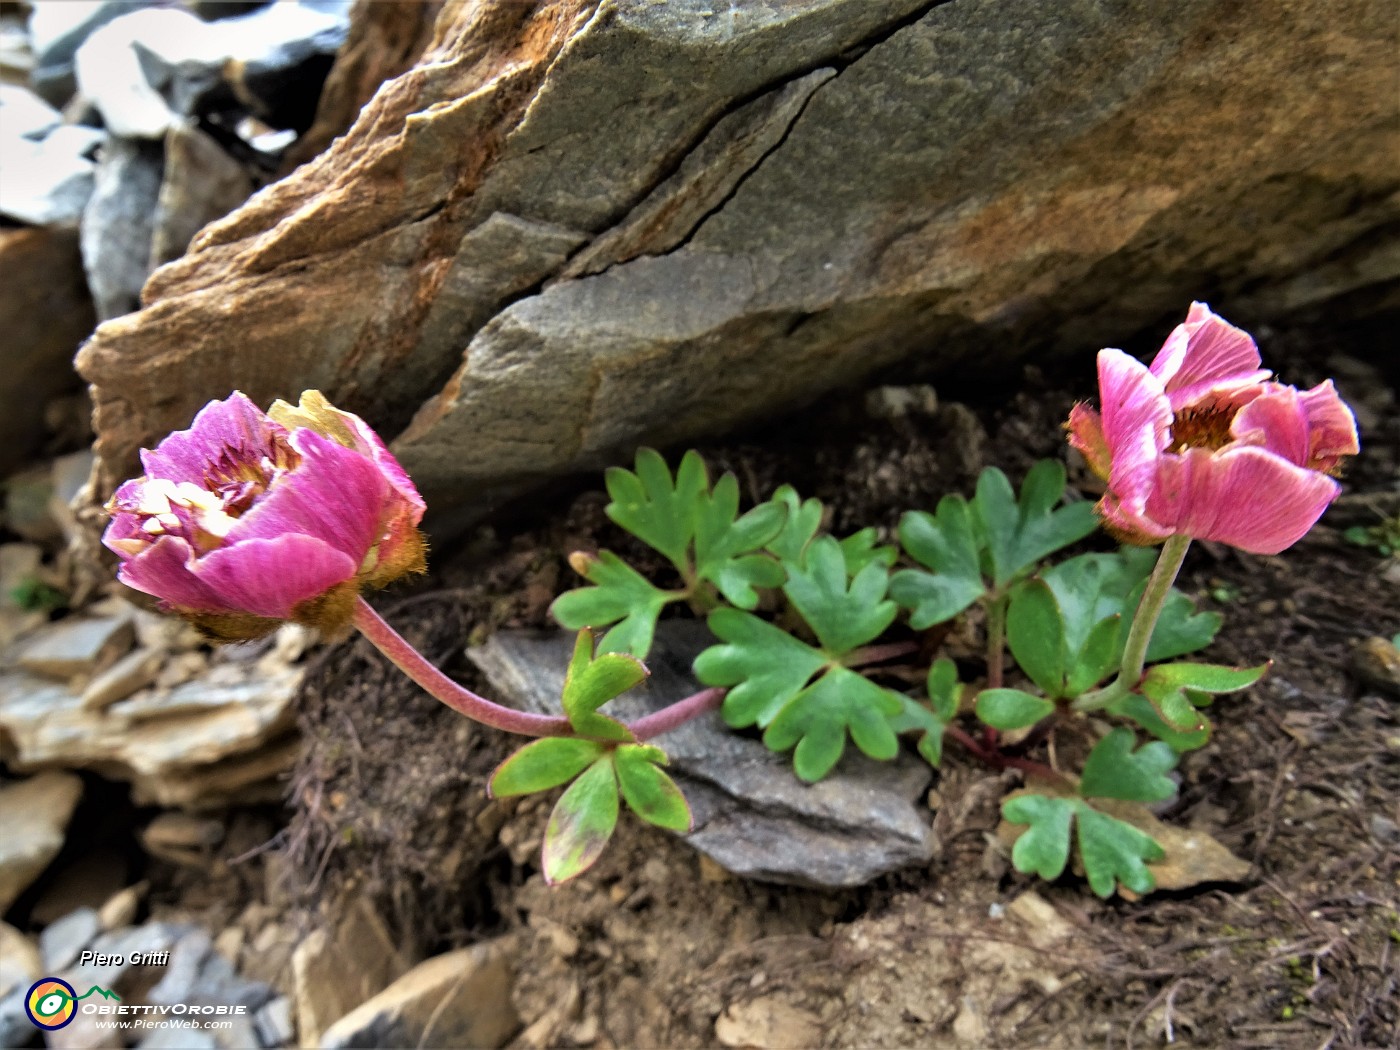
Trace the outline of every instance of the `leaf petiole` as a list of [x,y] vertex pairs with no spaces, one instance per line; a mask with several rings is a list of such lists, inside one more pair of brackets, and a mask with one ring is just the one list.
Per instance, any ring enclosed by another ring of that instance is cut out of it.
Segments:
[[955,740],[974,757],[997,770],[1017,769],[1030,776],[1065,785],[1071,790],[1076,789],[1073,781],[1049,765],[987,748],[964,730],[952,723],[943,728],[945,737]]
[[859,668],[915,653],[919,650],[919,644],[914,641],[904,641],[870,645],[852,650],[839,660],[839,665],[849,668]]

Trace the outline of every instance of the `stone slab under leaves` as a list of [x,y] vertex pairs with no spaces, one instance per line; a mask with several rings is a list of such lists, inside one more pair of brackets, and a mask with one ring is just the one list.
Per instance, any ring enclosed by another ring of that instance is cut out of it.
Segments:
[[[816,785],[806,786],[793,775],[789,758],[766,749],[759,740],[727,730],[717,713],[710,713],[656,739],[671,759],[668,770],[690,801],[696,828],[686,841],[735,874],[766,881],[821,887],[854,887],[896,869],[929,860],[933,844],[922,796],[932,776],[928,766],[909,754],[889,763],[876,763],[850,749],[833,774]],[[573,643],[568,633],[500,632],[468,655],[488,675],[499,699],[534,712],[556,714]],[[605,706],[604,713],[630,722],[699,690],[689,668],[695,655],[714,640],[702,625],[687,621],[662,621],[647,664],[651,677],[634,691]]]

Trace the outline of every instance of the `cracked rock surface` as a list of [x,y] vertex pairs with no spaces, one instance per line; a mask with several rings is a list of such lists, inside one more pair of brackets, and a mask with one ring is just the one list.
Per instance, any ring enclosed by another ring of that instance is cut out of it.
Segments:
[[113,485],[133,467],[135,450],[186,424],[203,402],[238,386],[262,403],[315,386],[398,438],[396,450],[447,530],[547,477],[608,462],[638,443],[678,443],[781,409],[894,365],[926,377],[1093,349],[1178,314],[1197,296],[1245,326],[1319,311],[1341,296],[1392,297],[1400,263],[1377,232],[1400,217],[1394,172],[1393,63],[1397,26],[1381,4],[1316,0],[1248,9],[1220,0],[1090,0],[1065,6],[957,0],[810,0],[801,4],[552,0],[445,5],[418,66],[382,86],[343,139],[200,234],[188,254],[155,272],[143,291],[144,310],[102,324],[78,360],[95,393],[103,480]]

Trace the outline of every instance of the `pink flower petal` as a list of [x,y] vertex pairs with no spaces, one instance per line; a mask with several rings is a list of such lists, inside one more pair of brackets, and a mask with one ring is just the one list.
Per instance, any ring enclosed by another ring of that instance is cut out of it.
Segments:
[[1354,414],[1338,395],[1330,379],[1311,389],[1299,393],[1298,397],[1307,418],[1309,441],[1307,465],[1319,470],[1330,471],[1345,457],[1359,453],[1359,439]]
[[380,517],[390,493],[389,483],[370,459],[304,427],[292,433],[292,445],[303,458],[294,470],[278,478],[260,502],[238,520],[225,538],[230,545],[255,539],[270,539],[286,534],[300,534],[318,538],[359,564],[378,538]]
[[1168,400],[1159,382],[1144,365],[1120,350],[1109,348],[1099,351],[1098,362],[1103,437],[1112,456],[1108,487],[1134,516],[1140,513],[1147,493],[1155,477],[1157,461],[1169,443],[1172,415]]
[[297,605],[317,597],[354,576],[359,563],[315,536],[288,534],[270,539],[250,539],[215,551],[199,559],[195,568],[200,582],[221,596],[224,608],[279,619],[289,618]]
[[168,604],[196,611],[225,611],[237,609],[236,605],[210,587],[192,571],[196,563],[190,546],[184,539],[164,535],[139,554],[124,561],[119,568],[118,578],[128,586],[161,599]]
[[1297,466],[1307,466],[1309,443],[1308,421],[1295,389],[1277,384],[1267,384],[1264,392],[1239,410],[1231,423],[1230,431],[1233,437],[1242,444],[1265,448]]
[[422,571],[423,543],[417,527],[425,511],[425,504],[412,481],[375,432],[359,416],[344,412],[345,421],[356,439],[356,449],[369,455],[394,491],[381,518],[381,532],[378,549],[378,565],[370,580],[373,585],[379,586],[408,572]]
[[1255,342],[1246,332],[1230,324],[1212,312],[1206,304],[1195,301],[1190,309],[1186,322],[1174,329],[1152,362],[1151,371],[1161,382],[1170,400],[1173,411],[1201,400],[1212,393],[1223,393],[1266,380],[1271,374],[1260,367],[1261,359]]
[[134,538],[141,538],[149,542],[150,537],[141,531],[142,517],[124,508],[135,506],[139,501],[143,479],[130,480],[120,485],[106,506],[112,518],[102,537],[102,542],[110,549],[125,556],[123,548],[114,544]]
[[1162,456],[1157,481],[1144,508],[1152,520],[1178,534],[1220,542],[1257,554],[1276,554],[1297,542],[1310,529],[1339,492],[1339,485],[1328,476],[1292,464],[1264,448],[1237,445],[1218,452],[1192,448],[1181,454]]
[[375,463],[405,504],[412,509],[411,516],[414,526],[420,521],[425,508],[425,504],[412,481],[376,433],[359,417],[350,413],[343,413],[345,421],[352,431],[357,441],[357,450],[369,456]]
[[1173,535],[1175,530],[1163,527],[1145,514],[1142,510],[1125,506],[1112,491],[1106,493],[1096,507],[1111,535],[1121,541],[1139,545],[1152,545]]
[[1107,480],[1111,469],[1112,453],[1105,437],[1100,414],[1086,404],[1076,403],[1072,408],[1066,427],[1068,432],[1070,445],[1081,453],[1092,471],[1103,480]]
[[359,416],[334,407],[319,390],[304,390],[296,407],[280,400],[273,403],[268,413],[271,418],[290,431],[310,429],[373,460],[399,496],[393,515],[399,515],[406,507],[410,513],[416,510],[415,525],[421,517],[424,505],[414,485],[379,437]]
[[204,487],[208,466],[225,450],[241,450],[255,463],[271,451],[271,436],[283,432],[241,392],[236,391],[223,401],[212,401],[199,412],[189,429],[172,433],[161,442],[154,451],[142,450],[141,459],[147,476],[194,483]]

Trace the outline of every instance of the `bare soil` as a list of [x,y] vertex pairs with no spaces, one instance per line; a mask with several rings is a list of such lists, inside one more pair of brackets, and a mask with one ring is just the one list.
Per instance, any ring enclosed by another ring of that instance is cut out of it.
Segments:
[[[1018,773],[992,773],[953,749],[929,799],[939,846],[933,862],[854,891],[825,893],[739,881],[698,857],[682,840],[626,820],[599,865],[570,885],[546,889],[535,857],[550,799],[489,802],[483,781],[511,746],[501,735],[472,727],[405,680],[361,640],[324,649],[301,699],[306,748],[292,786],[286,850],[300,907],[353,891],[376,901],[405,947],[426,952],[505,934],[518,939],[517,1007],[526,1026],[514,1046],[685,1047],[724,1045],[867,1047],[1011,1046],[1384,1047],[1400,1042],[1400,735],[1396,698],[1357,678],[1352,651],[1361,638],[1400,632],[1400,603],[1376,552],[1344,542],[1339,529],[1393,498],[1400,443],[1393,382],[1361,372],[1343,392],[1372,406],[1374,418],[1348,482],[1348,501],[1292,551],[1272,559],[1196,544],[1180,585],[1227,618],[1208,659],[1275,665],[1260,686],[1217,704],[1215,740],[1183,761],[1181,795],[1164,820],[1209,831],[1252,866],[1243,883],[1101,902],[1074,876],[1046,886],[1013,871],[995,835],[1000,798],[1018,784]],[[714,467],[734,469],[751,500],[787,481],[832,505],[834,530],[893,525],[905,509],[930,506],[946,490],[966,491],[983,464],[1000,464],[1017,480],[1035,457],[1061,454],[1069,381],[1027,374],[1014,398],[892,419],[871,417],[858,396],[703,451]],[[646,563],[641,550],[605,519],[599,481],[590,478],[548,507],[523,508],[437,561],[434,578],[378,602],[386,617],[450,673],[479,686],[462,646],[501,626],[544,625],[549,601],[575,581],[564,559],[572,549],[604,546]],[[1296,349],[1282,336],[1266,347],[1287,382],[1320,380],[1330,347]],[[1073,378],[1076,394],[1091,395],[1087,368]]]

